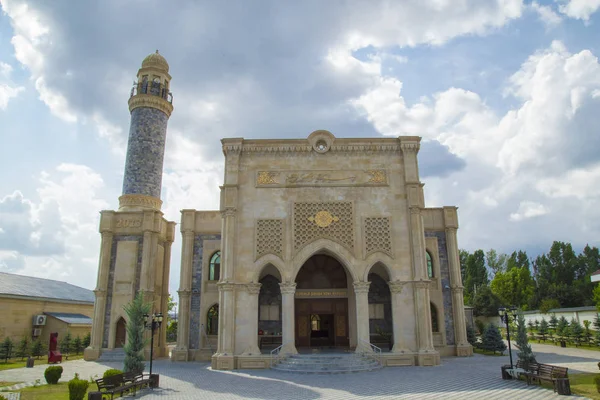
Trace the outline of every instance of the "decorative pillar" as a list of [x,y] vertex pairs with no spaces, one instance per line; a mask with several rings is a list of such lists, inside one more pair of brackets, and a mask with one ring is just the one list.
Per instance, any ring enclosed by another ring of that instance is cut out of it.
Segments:
[[84,350],[84,360],[96,360],[100,355],[104,333],[104,320],[106,305],[108,280],[109,274],[112,245],[114,234],[109,231],[101,231],[101,247],[99,264],[96,289],[94,290],[95,296],[94,312],[92,325],[90,346]]
[[248,318],[250,332],[249,339],[250,343],[248,347],[244,350],[243,355],[260,355],[261,352],[258,346],[258,317],[259,297],[260,289],[262,285],[259,283],[252,282],[244,285],[248,295],[248,307],[250,311],[249,320]]
[[357,281],[353,283],[356,301],[357,329],[357,341],[356,352],[368,351],[368,352],[372,351],[370,345],[369,319],[368,296],[370,282]]
[[401,296],[401,292],[406,282],[394,281],[388,283],[391,294],[392,318],[393,332],[394,344],[392,350],[393,353],[405,353],[410,351],[406,345],[406,343],[403,332],[402,325],[401,310],[403,306]]
[[296,282],[283,282],[279,284],[282,297],[282,345],[283,343],[282,354],[297,354],[297,350],[295,347],[295,313],[294,309],[295,305],[295,298]]
[[182,249],[180,279],[180,287],[178,291],[179,301],[177,339],[177,345],[173,352],[173,359],[179,361],[187,361],[188,357],[190,320],[191,301],[190,303],[192,279],[192,265],[194,238],[194,232],[190,229],[184,229],[182,224]]
[[456,356],[470,356],[473,352],[472,347],[468,342],[466,334],[466,320],[464,310],[464,304],[462,280],[460,272],[460,264],[457,241],[457,229],[449,226],[446,230],[446,240],[450,273],[450,278],[452,297],[454,324],[456,348]]
[[220,370],[231,370],[235,368],[234,361],[235,325],[235,283],[221,281],[217,284],[219,291],[219,320],[218,333],[219,331],[217,353],[214,354],[212,360],[212,368]]

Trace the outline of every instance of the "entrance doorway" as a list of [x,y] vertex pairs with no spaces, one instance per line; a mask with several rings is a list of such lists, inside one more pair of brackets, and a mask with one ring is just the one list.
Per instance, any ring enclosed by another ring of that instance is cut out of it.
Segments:
[[115,344],[114,348],[121,348],[124,346],[126,339],[126,323],[123,317],[121,317],[118,321],[116,325]]
[[327,255],[319,254],[310,258],[299,271],[296,280],[296,298],[295,302],[296,322],[295,343],[296,347],[324,348],[341,347],[348,347],[349,343],[347,275],[343,266],[334,258]]

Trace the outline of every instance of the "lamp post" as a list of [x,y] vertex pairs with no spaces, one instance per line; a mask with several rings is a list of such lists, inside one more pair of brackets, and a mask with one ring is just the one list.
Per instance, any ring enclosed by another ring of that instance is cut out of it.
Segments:
[[498,311],[502,321],[506,324],[507,334],[508,347],[510,360],[510,368],[513,369],[513,363],[511,347],[510,334],[509,320],[511,315],[515,319],[517,315],[517,309],[514,305],[509,308],[501,307]]
[[146,329],[151,330],[151,337],[150,360],[150,375],[152,375],[153,348],[154,332],[155,330],[159,329],[162,323],[163,319],[162,313],[156,313],[151,316],[145,313],[144,317],[145,325]]

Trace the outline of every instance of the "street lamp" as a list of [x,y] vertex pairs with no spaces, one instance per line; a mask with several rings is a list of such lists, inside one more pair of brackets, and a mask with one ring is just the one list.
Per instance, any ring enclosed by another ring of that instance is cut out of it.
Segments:
[[146,329],[151,330],[151,338],[150,359],[150,376],[152,373],[153,349],[154,331],[160,328],[162,323],[163,319],[162,313],[156,313],[151,316],[147,314],[144,315],[144,320]]
[[501,307],[498,311],[502,321],[506,324],[507,334],[508,347],[510,360],[510,368],[513,369],[513,363],[511,347],[510,336],[509,320],[511,316],[516,320],[517,315],[517,309],[514,305],[509,308]]

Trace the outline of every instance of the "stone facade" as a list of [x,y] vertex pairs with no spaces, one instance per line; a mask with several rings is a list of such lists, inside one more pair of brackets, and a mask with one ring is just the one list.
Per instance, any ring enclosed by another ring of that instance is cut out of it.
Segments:
[[[223,139],[225,174],[219,211],[182,210],[181,230],[184,240],[182,252],[179,321],[187,321],[179,327],[178,345],[171,357],[176,360],[212,359],[214,369],[259,368],[268,367],[268,355],[261,354],[259,331],[281,336],[282,353],[296,353],[298,346],[314,346],[318,343],[355,349],[359,352],[372,351],[369,345],[380,332],[392,336],[393,347],[383,355],[386,366],[439,364],[440,355],[469,355],[473,351],[467,343],[456,235],[458,221],[456,207],[426,208],[417,163],[420,137],[341,139],[326,131],[315,131],[305,140],[263,140]],[[210,352],[201,343],[207,321],[208,307],[219,305],[219,323],[215,349]],[[221,250],[220,281],[212,283],[207,277],[210,255]],[[337,269],[318,264],[329,262],[340,263],[344,271],[341,276],[318,276]],[[432,276],[428,274],[426,253],[433,258]],[[312,271],[309,279],[300,271],[305,267]],[[431,320],[433,309],[437,310],[438,320]]]

